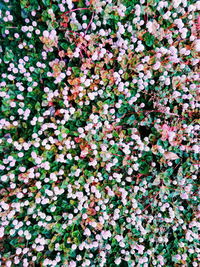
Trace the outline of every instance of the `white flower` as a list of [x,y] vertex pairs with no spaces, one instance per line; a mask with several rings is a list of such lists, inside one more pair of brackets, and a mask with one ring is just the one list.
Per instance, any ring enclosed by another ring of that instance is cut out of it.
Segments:
[[100,29],[99,34],[99,35],[104,36],[106,35],[105,31],[102,29]]
[[93,62],[94,61],[98,59],[98,54],[95,52],[92,57]]
[[194,41],[194,46],[196,51],[199,52],[200,52],[200,39],[198,39]]
[[86,87],[89,87],[91,82],[90,83],[90,79],[87,79],[84,83]]
[[196,5],[196,9],[199,10],[200,10],[200,1],[197,1],[195,5]]
[[1,178],[2,183],[3,182],[6,182],[8,179],[9,178],[5,175],[4,174]]
[[75,267],[76,266],[76,262],[75,261],[71,261],[69,265],[69,267]]
[[160,62],[156,62],[153,67],[154,70],[158,70],[160,68],[161,64]]
[[125,30],[123,26],[124,25],[120,25],[119,30],[118,30],[120,34],[124,34],[125,32]]
[[121,258],[117,258],[115,261],[115,264],[119,265],[121,262]]
[[147,28],[150,33],[153,31],[153,24],[150,20],[146,25]]
[[53,9],[49,9],[48,12],[48,14],[53,14]]
[[4,228],[2,227],[0,227],[0,237],[1,239],[4,235]]
[[89,236],[91,235],[91,232],[87,227],[84,232],[84,235]]
[[43,30],[43,36],[48,38],[49,37],[49,33],[46,29],[44,32]]
[[199,153],[200,151],[200,146],[196,145],[193,145],[192,149],[193,149],[195,153]]
[[4,210],[8,210],[9,209],[9,205],[7,203],[3,202],[1,205],[1,206]]

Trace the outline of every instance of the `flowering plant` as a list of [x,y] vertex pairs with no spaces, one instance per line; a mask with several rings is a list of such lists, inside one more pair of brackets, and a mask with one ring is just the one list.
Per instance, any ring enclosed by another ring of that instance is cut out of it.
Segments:
[[200,256],[199,240],[200,216],[198,171],[200,147],[198,141],[200,96],[198,71],[200,44],[199,30],[200,26],[200,1],[186,0],[161,1],[155,0],[22,0],[2,0],[0,4],[0,26],[1,30],[0,57],[1,76],[0,87],[1,112],[0,117],[0,218],[0,265],[8,267],[17,266],[27,267],[32,266],[100,266],[144,266],[199,266]]

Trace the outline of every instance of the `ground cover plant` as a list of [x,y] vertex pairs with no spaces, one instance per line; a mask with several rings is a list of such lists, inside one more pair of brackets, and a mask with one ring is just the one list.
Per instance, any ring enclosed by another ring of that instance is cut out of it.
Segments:
[[199,102],[200,98],[199,81],[200,23],[200,1],[190,0],[102,0],[0,0],[0,67],[1,71],[0,88],[1,113],[0,118],[0,266],[53,266],[90,266],[94,267],[135,266],[147,267],[152,266],[199,266],[200,256],[199,235],[200,223],[199,186],[198,173],[200,148],[199,143]]

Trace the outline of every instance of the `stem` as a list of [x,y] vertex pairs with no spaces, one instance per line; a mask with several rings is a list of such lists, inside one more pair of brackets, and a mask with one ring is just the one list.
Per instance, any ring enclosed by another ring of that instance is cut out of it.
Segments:
[[[151,203],[147,205],[142,211],[143,212],[149,207],[153,204]],[[155,200],[156,198],[160,192],[160,191],[151,199]]]
[[94,11],[91,18],[91,19],[85,31],[84,36],[85,36],[89,28],[93,21],[94,17]]
[[63,13],[62,16],[69,13],[76,11],[83,10],[89,10],[89,8],[75,8],[77,9],[73,9],[69,11]]

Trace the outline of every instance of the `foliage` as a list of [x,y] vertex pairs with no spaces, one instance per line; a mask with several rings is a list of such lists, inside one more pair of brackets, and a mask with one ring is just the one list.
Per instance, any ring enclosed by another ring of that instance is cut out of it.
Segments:
[[143,0],[139,1],[91,0],[19,0],[13,1],[5,0],[0,2],[0,65],[1,69],[0,96],[1,109],[0,118],[0,213],[1,217],[0,230],[0,266],[101,266],[199,266],[200,254],[198,235],[199,225],[199,184],[197,178],[200,148],[198,143],[199,121],[199,102],[200,98],[198,69],[200,45],[199,33],[200,27],[200,1],[171,1]]

